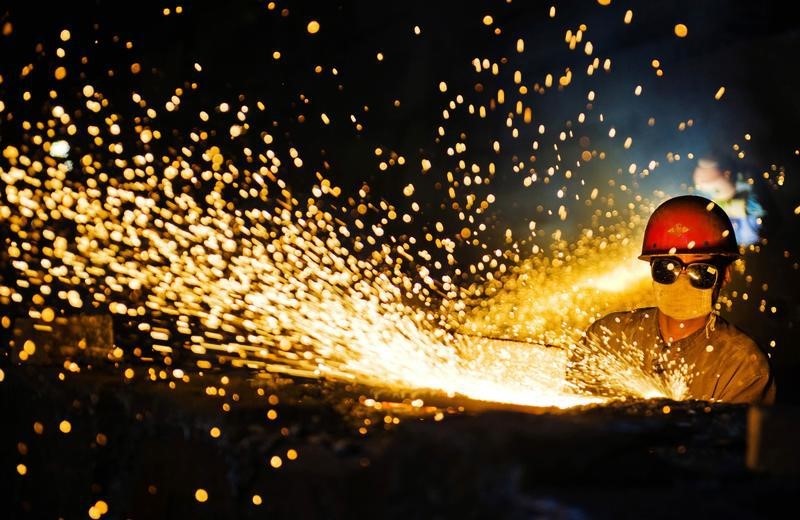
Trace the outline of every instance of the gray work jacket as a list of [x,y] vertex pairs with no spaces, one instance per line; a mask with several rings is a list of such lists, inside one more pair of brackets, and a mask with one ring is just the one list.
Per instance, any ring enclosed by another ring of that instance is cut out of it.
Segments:
[[[584,384],[579,385],[584,389],[603,395],[604,379],[614,379],[614,363],[604,369],[586,370],[596,357],[624,355],[626,362],[617,364],[625,370],[626,365],[637,362],[642,364],[637,369],[647,376],[656,379],[666,379],[671,371],[680,370],[687,385],[686,392],[681,398],[736,403],[772,404],[775,398],[775,387],[768,358],[752,338],[719,316],[712,313],[706,326],[682,339],[669,343],[663,340],[658,329],[657,308],[651,307],[609,314],[591,324],[584,335],[582,346],[570,351],[567,379],[584,378]],[[620,386],[618,381],[610,386]]]

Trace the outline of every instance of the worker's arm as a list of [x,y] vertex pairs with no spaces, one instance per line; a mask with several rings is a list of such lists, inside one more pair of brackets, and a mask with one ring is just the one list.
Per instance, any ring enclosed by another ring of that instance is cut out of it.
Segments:
[[567,349],[566,377],[566,389],[575,393],[602,396],[610,395],[607,386],[605,365],[602,360],[608,357],[610,331],[602,325],[602,319],[591,324],[578,342]]
[[738,363],[732,366],[731,373],[728,378],[728,382],[716,398],[719,401],[735,403],[766,404],[773,404],[776,396],[776,386],[767,359],[751,354],[745,358],[738,360]]

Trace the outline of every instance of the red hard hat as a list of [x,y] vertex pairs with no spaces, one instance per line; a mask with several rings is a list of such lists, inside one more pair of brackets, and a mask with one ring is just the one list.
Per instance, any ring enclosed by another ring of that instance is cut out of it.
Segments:
[[736,257],[740,255],[733,227],[729,218],[723,209],[711,200],[695,195],[684,195],[669,199],[658,206],[649,219],[645,231],[640,259],[649,260],[651,256],[686,254],[706,254]]

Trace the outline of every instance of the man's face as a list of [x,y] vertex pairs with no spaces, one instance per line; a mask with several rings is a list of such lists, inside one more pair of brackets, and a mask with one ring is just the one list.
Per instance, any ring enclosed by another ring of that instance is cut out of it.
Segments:
[[677,255],[651,257],[651,273],[653,281],[653,288],[656,305],[663,314],[673,319],[682,321],[708,316],[712,311],[721,286],[727,279],[727,268],[721,268],[712,256],[696,254],[681,254]]
[[711,199],[715,201],[726,201],[732,199],[735,193],[735,186],[731,179],[729,172],[723,172],[716,163],[701,160],[695,169],[693,175],[694,184],[696,189],[705,194]]

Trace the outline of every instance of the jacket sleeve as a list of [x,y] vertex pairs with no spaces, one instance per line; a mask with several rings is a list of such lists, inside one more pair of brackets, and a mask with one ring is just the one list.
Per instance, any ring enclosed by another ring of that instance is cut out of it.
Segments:
[[605,320],[601,319],[590,325],[577,343],[568,349],[565,376],[567,389],[575,393],[599,396],[612,396],[604,380],[605,371],[600,363],[604,351],[608,348],[609,336],[609,331],[603,324]]

